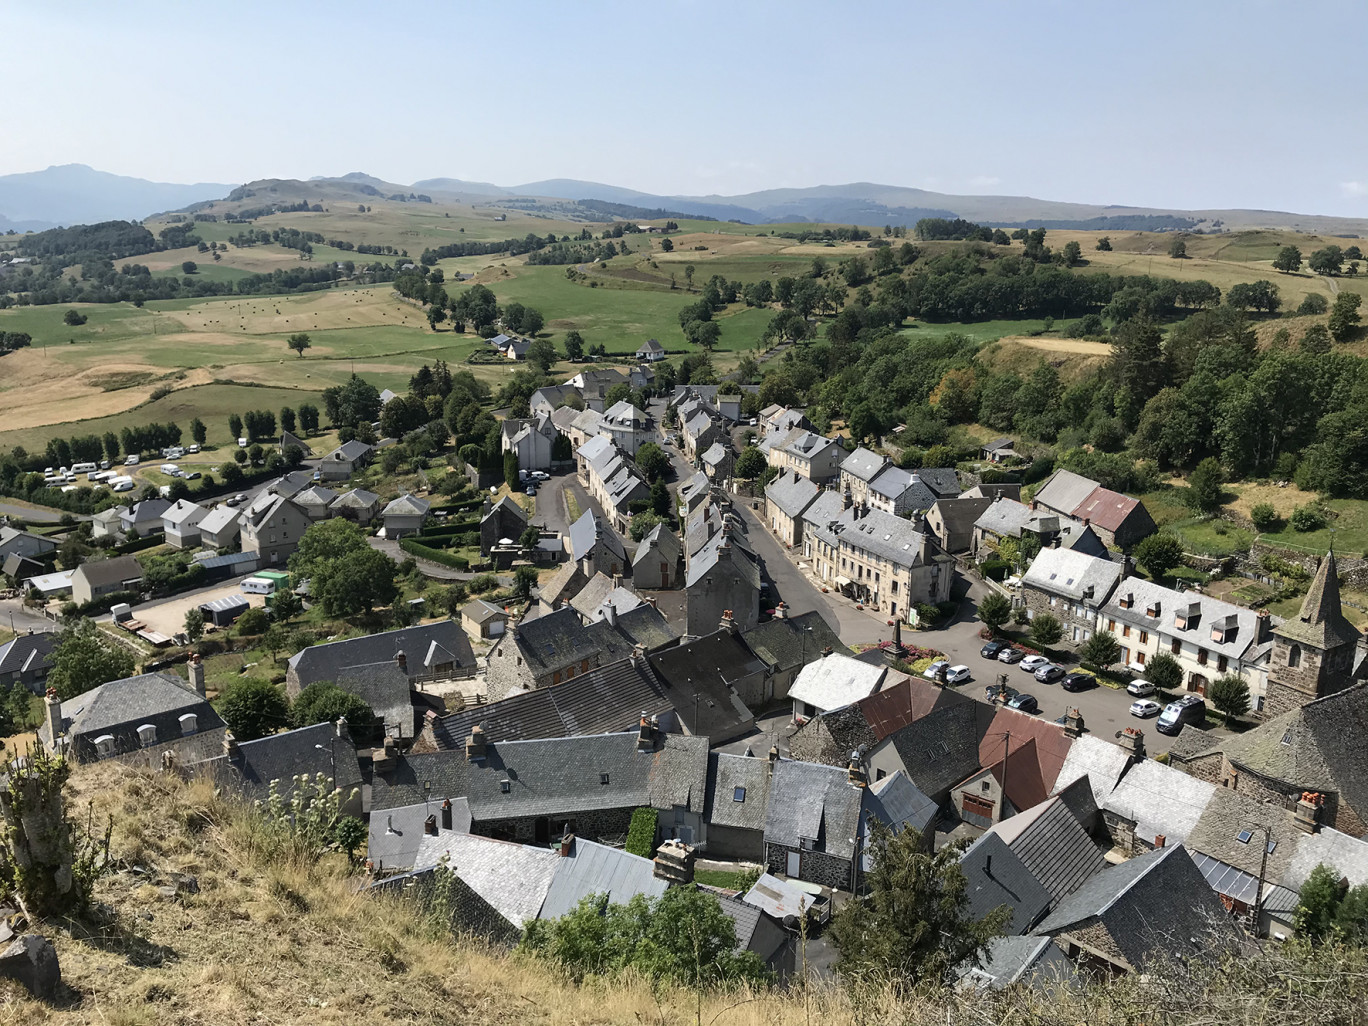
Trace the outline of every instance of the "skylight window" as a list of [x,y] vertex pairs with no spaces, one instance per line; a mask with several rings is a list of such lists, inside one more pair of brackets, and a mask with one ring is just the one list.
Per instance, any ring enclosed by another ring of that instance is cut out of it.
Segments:
[[608,785],[610,780],[610,774],[605,772],[600,774],[600,781],[601,785]]
[[744,802],[746,795],[746,788],[742,786],[734,787],[733,798],[733,802]]
[[1271,855],[1277,847],[1278,842],[1273,840],[1269,840],[1266,846],[1266,852]]
[[1281,739],[1281,743],[1284,745],[1292,745],[1292,732],[1290,728],[1284,733]]
[[1252,839],[1253,833],[1250,829],[1243,829],[1238,833],[1237,838],[1238,841],[1243,844],[1247,844]]

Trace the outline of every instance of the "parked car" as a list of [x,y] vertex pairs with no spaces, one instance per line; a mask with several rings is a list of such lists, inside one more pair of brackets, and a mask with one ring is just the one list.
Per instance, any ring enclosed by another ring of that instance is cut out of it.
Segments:
[[1020,662],[1019,668],[1024,671],[1034,673],[1036,669],[1049,664],[1049,660],[1045,657],[1041,655],[1031,655],[1023,658]]
[[997,656],[997,660],[1002,663],[1009,664],[1013,664],[1021,662],[1025,654],[1021,649],[1010,646],[1005,649]]
[[993,640],[984,645],[981,651],[981,656],[988,659],[996,659],[1001,655],[1003,651],[1011,648],[1010,643],[999,640]]
[[537,481],[545,481],[550,480],[550,474],[539,470],[531,472],[530,477]]
[[525,494],[529,496],[535,496],[537,493],[537,489],[536,485],[532,483],[528,483],[525,488]]
[[949,667],[945,679],[947,683],[954,684],[958,684],[966,682],[971,679],[970,668],[966,665],[957,665]]
[[1133,696],[1142,697],[1151,695],[1155,693],[1156,688],[1153,683],[1143,679],[1138,679],[1130,681],[1126,688],[1127,692]]
[[948,671],[950,666],[948,660],[936,660],[923,671],[923,678],[930,680],[939,680],[942,669]]
[[1036,680],[1046,684],[1050,684],[1065,677],[1067,672],[1064,668],[1047,662],[1046,664],[1037,668],[1034,674]]
[[192,454],[196,454],[200,452],[200,448],[198,444],[191,443],[188,447],[186,451]]
[[249,501],[249,496],[245,493],[238,493],[234,498],[237,504],[242,504]]
[[1205,721],[1206,708],[1204,699],[1200,695],[1190,694],[1168,704],[1163,710],[1156,724],[1156,728],[1161,734],[1178,735],[1185,724],[1203,725]]
[[1130,705],[1130,715],[1140,718],[1148,718],[1159,714],[1161,708],[1158,703],[1150,699],[1144,698],[1137,700]]
[[192,471],[188,472],[182,471],[181,476],[187,480],[196,480],[201,478],[201,473],[197,471]]
[[1090,689],[1097,686],[1097,678],[1090,674],[1081,672],[1073,672],[1064,676],[1060,683],[1063,689],[1070,692],[1076,692]]
[[1039,712],[1038,702],[1034,696],[1027,694],[1019,693],[1006,703],[1007,707],[1019,711],[1034,714]]

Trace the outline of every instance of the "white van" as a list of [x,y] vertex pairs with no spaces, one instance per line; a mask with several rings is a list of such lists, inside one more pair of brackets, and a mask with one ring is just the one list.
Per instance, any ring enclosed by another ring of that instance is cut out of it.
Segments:
[[110,482],[111,490],[115,492],[124,492],[133,490],[134,486],[133,478],[127,476],[117,476]]
[[164,463],[159,468],[162,473],[172,476],[179,476],[179,469],[177,465],[173,463]]
[[259,577],[247,577],[240,583],[240,591],[249,594],[272,595],[276,586],[273,580]]
[[124,466],[137,466],[140,462],[140,456],[136,454],[132,454],[127,456],[124,462]]
[[72,473],[76,474],[93,472],[97,470],[97,464],[93,462],[84,462],[74,464],[71,469]]

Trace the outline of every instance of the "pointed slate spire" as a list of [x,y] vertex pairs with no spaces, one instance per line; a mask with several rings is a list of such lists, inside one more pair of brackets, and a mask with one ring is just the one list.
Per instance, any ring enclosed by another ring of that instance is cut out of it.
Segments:
[[1343,615],[1334,554],[1332,548],[1321,562],[1297,618],[1285,621],[1275,632],[1321,649],[1327,649],[1358,642],[1360,634]]

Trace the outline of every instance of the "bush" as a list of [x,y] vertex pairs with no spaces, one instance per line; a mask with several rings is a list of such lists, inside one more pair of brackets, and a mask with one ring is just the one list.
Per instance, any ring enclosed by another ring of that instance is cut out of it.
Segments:
[[1003,581],[1010,569],[1010,564],[1003,560],[996,558],[991,558],[980,565],[979,569],[983,576],[994,581]]
[[219,701],[218,711],[238,741],[248,741],[269,735],[289,725],[289,708],[283,690],[266,679],[241,678],[225,689]]
[[930,603],[917,603],[915,607],[919,626],[928,626],[938,621],[941,617],[941,612],[938,606]]
[[633,811],[625,844],[625,851],[646,858],[653,858],[655,851],[655,840],[658,824],[658,812],[653,808],[641,807]]
[[429,560],[460,571],[468,571],[470,566],[468,558],[422,544],[412,538],[402,538],[399,543],[402,550],[413,556]]
[[1258,531],[1268,531],[1276,529],[1281,519],[1272,505],[1268,503],[1260,503],[1251,508],[1250,514],[1251,520]]
[[1321,509],[1312,502],[1297,508],[1289,518],[1289,524],[1296,532],[1308,532],[1323,529],[1327,524],[1327,518]]
[[479,595],[497,589],[499,585],[496,575],[486,573],[475,576],[468,583],[469,592],[473,595]]
[[254,607],[244,612],[236,621],[235,626],[239,635],[262,635],[269,627],[269,616],[264,608]]

